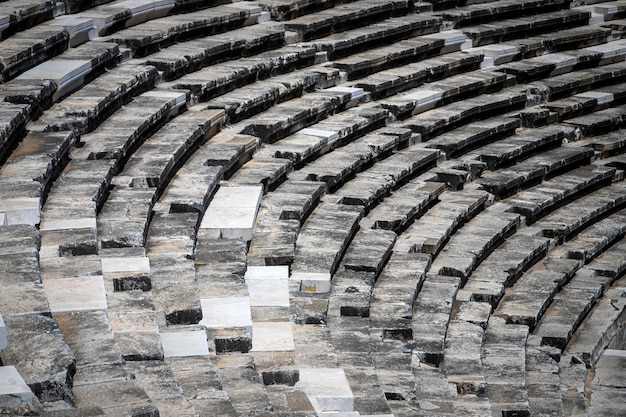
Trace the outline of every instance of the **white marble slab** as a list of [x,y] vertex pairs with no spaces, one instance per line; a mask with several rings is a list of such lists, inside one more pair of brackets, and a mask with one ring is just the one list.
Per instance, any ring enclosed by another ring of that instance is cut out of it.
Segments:
[[0,213],[0,226],[4,226],[7,225],[6,214],[4,213]]
[[289,279],[289,267],[285,265],[280,265],[278,266],[248,266],[248,267],[244,276],[246,282],[253,279]]
[[252,238],[252,234],[263,192],[263,188],[260,184],[259,186],[248,186],[234,187],[222,186],[216,193],[203,217],[200,227],[200,229],[210,229],[218,231],[222,238],[242,239],[248,241]]
[[251,307],[289,307],[289,286],[288,279],[254,279],[247,282]]
[[416,103],[416,107],[435,102],[441,100],[443,94],[443,90],[431,89],[421,89],[408,94],[401,97],[417,102]]
[[0,315],[0,350],[6,348],[7,344],[8,344],[6,326],[4,322],[1,313]]
[[18,76],[17,79],[46,79],[56,81],[58,85],[62,85],[78,77],[83,76],[91,70],[91,61],[87,60],[71,59],[62,59],[52,59],[44,62]]
[[329,91],[343,93],[350,93],[351,95],[351,99],[353,100],[362,97],[364,93],[364,89],[355,87],[351,87],[335,86],[337,87],[332,87],[325,90],[325,91]]
[[252,333],[252,323],[250,307],[250,301],[249,297],[223,297],[219,298],[200,299],[203,317],[199,324],[209,328],[217,329],[222,328],[232,328],[243,327]]
[[128,257],[102,257],[101,259],[103,275],[104,274],[122,272],[150,272],[149,257]]
[[588,91],[574,95],[574,97],[578,97],[596,99],[598,104],[599,105],[607,103],[614,101],[614,95],[611,93],[599,91]]
[[254,322],[253,327],[252,352],[259,352],[293,351],[295,348],[292,329],[292,324],[289,322]]
[[166,332],[159,333],[164,353],[164,357],[168,358],[171,357],[208,356],[209,354],[207,338],[205,330],[192,330],[190,331]]
[[444,46],[456,45],[460,45],[468,39],[462,31],[454,29],[452,30],[442,31],[435,33],[426,35],[421,38],[428,39],[440,39],[444,41]]
[[626,41],[622,40],[617,40],[619,41],[610,42],[603,44],[598,45],[585,48],[584,49],[588,51],[594,52],[601,53],[603,59],[612,58],[626,55]]
[[33,393],[22,377],[14,366],[0,366],[0,402],[9,405],[32,402],[33,398]]
[[96,310],[107,310],[107,304],[103,276],[99,275],[93,276],[77,277],[53,279],[43,279],[42,281],[45,292],[48,299],[49,306],[52,313],[70,312]]
[[330,285],[331,277],[330,273],[322,273],[300,272],[295,272],[291,275],[290,279],[300,281],[300,291],[306,292],[319,293],[326,293],[330,291]]
[[9,225],[20,224],[38,225],[40,221],[40,200],[37,198],[17,198],[13,199],[0,200],[0,213],[5,214],[5,224]]
[[344,371],[342,368],[299,368],[300,379],[296,386],[304,391],[313,406],[317,412],[346,412],[353,411],[354,403],[353,394]]

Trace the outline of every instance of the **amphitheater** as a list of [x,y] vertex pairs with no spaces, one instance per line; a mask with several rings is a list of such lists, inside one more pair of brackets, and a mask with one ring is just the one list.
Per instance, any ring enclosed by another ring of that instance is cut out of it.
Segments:
[[3,0],[0,11],[0,414],[54,417],[259,416],[268,417],[551,416],[626,417],[626,1],[568,0],[257,0]]

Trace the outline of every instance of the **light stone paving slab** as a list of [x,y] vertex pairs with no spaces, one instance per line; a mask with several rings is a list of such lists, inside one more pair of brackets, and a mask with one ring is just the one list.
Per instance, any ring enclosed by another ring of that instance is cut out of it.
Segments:
[[20,403],[30,403],[33,399],[33,393],[22,377],[14,366],[0,366],[0,403],[1,405],[14,403],[17,398],[17,405]]
[[102,275],[91,276],[66,278],[52,279],[43,279],[42,282],[47,297],[51,312],[55,313],[98,310],[107,310],[106,294]]
[[228,328],[243,327],[252,332],[252,323],[250,307],[250,301],[249,297],[223,297],[219,298],[200,299],[203,317],[199,324],[211,329]]
[[59,86],[53,96],[54,102],[84,84],[84,77],[92,70],[91,60],[66,59],[56,58],[44,62],[25,72],[16,78],[19,80],[52,80]]
[[203,330],[192,330],[190,331],[166,332],[160,333],[161,341],[165,358],[178,357],[201,356],[208,356],[209,354],[206,332]]
[[209,229],[219,231],[221,238],[251,240],[254,226],[263,193],[263,186],[248,186],[236,187],[222,186],[216,193],[204,215],[199,229]]
[[295,351],[295,347],[291,322],[254,322],[253,327],[252,352],[258,352]]
[[346,376],[344,370],[340,368],[299,368],[300,378],[295,388],[300,388],[304,391],[312,405],[318,413],[329,412],[346,412],[353,411],[354,403],[354,399],[353,394]]
[[300,281],[300,291],[306,292],[317,293],[327,293],[330,291],[330,287],[331,275],[328,273],[317,273],[301,272],[297,272],[292,274],[290,279]]
[[246,282],[253,279],[289,279],[289,267],[286,265],[281,265],[279,266],[248,266],[244,277]]
[[41,213],[40,206],[40,200],[37,198],[18,198],[14,199],[0,200],[0,213],[5,215],[5,225],[24,224],[36,225],[40,223],[40,217]]
[[93,39],[97,36],[97,31],[93,18],[74,15],[66,15],[62,16],[58,16],[48,24],[52,26],[62,27],[69,33],[70,39],[70,46],[74,47]]
[[6,348],[8,343],[7,336],[6,326],[3,319],[1,313],[0,315],[0,350]]
[[46,230],[70,230],[86,228],[97,228],[97,222],[95,217],[91,218],[80,218],[64,220],[42,220],[39,229],[43,231]]
[[289,284],[287,279],[283,279],[279,280],[275,279],[264,280],[258,279],[247,282],[251,307],[289,307]]
[[103,257],[101,259],[103,275],[104,274],[123,272],[150,272],[149,257],[113,257],[109,258]]

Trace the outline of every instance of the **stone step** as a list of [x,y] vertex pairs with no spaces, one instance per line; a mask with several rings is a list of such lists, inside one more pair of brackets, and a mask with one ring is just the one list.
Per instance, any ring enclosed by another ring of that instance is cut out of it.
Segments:
[[485,396],[487,387],[481,359],[481,348],[483,344],[484,336],[484,330],[481,326],[461,320],[455,320],[451,319],[447,328],[443,361],[441,366],[445,373],[449,383],[456,386],[456,390],[458,395],[473,394],[480,396]]
[[478,46],[490,43],[506,41],[512,39],[523,37],[529,34],[538,34],[580,26],[588,24],[592,13],[571,9],[565,9],[532,16],[507,19],[501,20],[487,24],[479,24],[462,28],[463,33],[467,36],[472,39],[474,46]]
[[320,204],[303,225],[296,243],[295,259],[292,265],[292,272],[315,272],[334,273],[339,266],[340,261],[350,242],[357,230],[359,221],[363,215],[363,207],[327,203]]
[[[122,10],[114,9],[118,14],[111,23],[107,21],[104,25],[104,30],[100,29],[100,35],[108,35],[103,38],[112,41],[131,49],[133,56],[140,57],[156,51],[161,47],[172,44],[177,41],[182,41],[214,33],[220,33],[249,24],[256,24],[258,19],[261,15],[260,7],[254,3],[246,3],[239,6],[230,4],[217,5],[208,9],[177,15],[156,18],[144,23],[140,23],[130,28],[118,30],[120,24],[117,18]],[[105,20],[110,20],[112,16],[104,16]],[[82,14],[87,16],[90,11]],[[111,12],[104,12],[105,15]]]
[[24,104],[15,104],[4,101],[0,103],[0,116],[3,120],[0,132],[0,163],[4,164],[11,151],[22,138],[26,132],[25,128],[30,119],[30,113],[31,107]]
[[519,216],[503,215],[494,210],[488,208],[468,222],[453,235],[434,261],[431,267],[431,271],[438,274],[458,276],[462,278],[464,284],[468,277],[477,266],[508,236],[514,233],[519,226],[521,220]]
[[[283,46],[285,39],[285,32],[281,25],[269,23],[262,23],[211,36],[209,42],[206,38],[198,40],[192,40],[175,44],[149,55],[144,59],[137,59],[148,65],[153,65],[162,72],[163,80],[172,80],[182,77],[182,82],[188,78],[199,78],[192,76],[186,78],[185,74],[192,73],[207,67],[214,69],[231,67],[236,63],[230,62],[223,65],[217,64],[223,61],[231,61],[238,58],[251,56],[250,58],[238,61],[242,63],[248,61],[252,64],[256,64],[257,71],[261,69],[267,71],[259,61],[263,57],[269,58],[279,56],[288,57],[290,52],[296,53],[296,58],[299,55],[295,49],[287,47],[268,52],[263,51],[270,50]],[[177,86],[173,88],[183,88]],[[283,65],[287,65],[286,61]]]
[[626,144],[622,139],[622,132],[618,130],[617,132],[613,132],[591,138],[590,141],[589,146],[593,147],[593,149],[597,151],[602,152],[602,158],[605,158],[624,153]]
[[624,364],[624,359],[623,350],[613,349],[606,349],[596,364],[594,380],[591,383],[592,391],[589,410],[589,414],[597,416],[605,414],[608,415],[621,412],[622,405],[621,401],[617,400],[621,395],[624,384],[623,376],[615,370],[623,368]]
[[10,224],[38,224],[40,220],[40,209],[46,196],[47,191],[66,163],[69,152],[74,146],[78,137],[72,132],[29,132],[18,146],[11,154],[0,171],[0,179],[3,191],[0,204],[0,211],[5,213],[5,223]]
[[36,121],[36,126],[41,126],[41,130],[75,130],[83,134],[92,131],[125,103],[129,101],[132,97],[154,86],[158,73],[155,67],[132,64],[130,60],[121,64],[101,75],[94,80],[61,101],[53,105]]
[[27,1],[10,4],[4,4],[0,6],[0,15],[2,18],[0,21],[0,35],[4,40],[17,32],[25,30],[38,25],[43,22],[53,19],[55,12],[55,2],[35,0],[31,1]]
[[1,399],[0,401],[2,405],[0,409],[3,413],[7,414],[28,413],[38,413],[41,407],[34,398],[33,393],[20,374],[14,366],[2,366],[0,369],[1,380],[3,381],[0,393]]
[[[477,159],[487,164],[487,168],[492,170],[525,158],[550,148],[560,146],[564,141],[573,139],[575,134],[575,130],[567,126],[559,125],[550,125],[543,127],[519,131],[514,134],[488,144],[466,154],[463,158],[472,159]],[[434,139],[434,141],[440,140],[440,136]]]
[[[532,156],[508,168],[492,171],[484,172],[481,178],[476,181],[482,188],[501,198],[511,195],[519,190],[563,172],[577,168],[582,165],[587,165],[596,154],[589,148],[561,146]],[[522,193],[531,192],[532,188],[528,191],[522,191]],[[516,199],[516,195],[511,198]]]
[[425,274],[430,262],[430,256],[421,254],[409,254],[393,252],[388,262],[373,287],[370,302],[370,320],[372,329],[382,329],[383,340],[388,339],[410,340],[413,336],[412,329],[412,313],[413,305],[425,279]]
[[[343,31],[339,33],[331,33],[320,39],[305,44],[315,46],[316,50],[326,52],[328,59],[334,60],[361,52],[370,50],[380,45],[389,44],[419,35],[430,34],[439,32],[441,24],[441,19],[433,15],[416,13],[404,16],[387,19],[370,26],[359,27],[355,29]],[[285,24],[286,28],[293,29],[291,22]],[[307,39],[307,33],[302,36]],[[337,10],[336,6],[333,10]]]
[[262,6],[264,11],[266,11],[270,13],[273,20],[280,21],[292,20],[297,17],[333,7],[335,5],[335,1],[323,0],[294,0],[290,2],[279,0],[263,0],[258,3]]
[[565,121],[564,123],[575,127],[580,130],[581,133],[587,137],[603,134],[621,128],[622,124],[623,115],[626,109],[625,106],[618,106],[618,107],[602,110],[586,115],[576,117]]
[[354,2],[337,5],[331,9],[313,13],[290,20],[284,24],[286,30],[298,33],[299,39],[305,41],[330,35],[332,33],[340,32],[362,26],[393,16],[401,16],[409,12],[413,5],[413,1],[390,1],[382,3],[365,0],[359,0]]
[[[354,82],[354,86],[369,91],[374,99],[389,97],[399,92],[418,87],[425,83],[468,71],[478,69],[483,59],[483,55],[479,53],[453,52],[438,57],[428,58],[396,68],[384,70],[364,77]],[[390,98],[385,102],[393,105],[394,101]],[[402,103],[408,101],[403,99]]]
[[561,204],[574,197],[590,191],[595,187],[600,186],[614,175],[610,168],[601,167],[597,167],[593,165],[589,165],[572,170],[565,174],[557,176],[536,186],[520,192],[514,196],[504,200],[504,204],[510,207],[508,211],[516,212],[524,215],[529,223],[538,219],[555,209]]
[[454,277],[431,275],[427,275],[413,305],[412,322],[412,348],[420,363],[438,367],[443,366],[446,347],[446,336],[451,317],[451,313],[460,284],[460,278]]
[[607,249],[594,260],[588,267],[597,275],[609,277],[613,279],[619,277],[623,274],[626,267],[622,258],[621,253],[626,246],[624,242],[620,241],[613,246]]
[[435,415],[448,416],[455,415],[453,400],[457,396],[451,394],[447,378],[440,369],[422,366],[412,368],[416,384],[416,402],[423,408],[432,408],[431,412]]
[[399,238],[396,246],[398,250],[409,252],[419,252],[437,255],[449,238],[461,225],[483,209],[488,197],[486,192],[460,191],[459,192],[443,193],[439,197],[445,204],[440,203],[436,205],[413,223],[407,229]]
[[563,415],[563,404],[562,400],[560,379],[558,374],[559,370],[558,364],[546,351],[539,346],[535,346],[536,339],[533,335],[529,335],[526,351],[526,385],[528,393],[528,402],[532,413],[538,415]]

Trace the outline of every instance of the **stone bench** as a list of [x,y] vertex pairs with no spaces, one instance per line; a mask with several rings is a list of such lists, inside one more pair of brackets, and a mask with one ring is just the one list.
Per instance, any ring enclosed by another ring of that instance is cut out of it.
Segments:
[[412,2],[407,1],[379,3],[366,0],[360,0],[355,2],[336,6],[331,9],[310,14],[293,19],[285,23],[285,29],[291,31],[298,33],[299,39],[305,41],[330,35],[333,32],[339,32],[365,25],[369,23],[388,18],[392,16],[400,16],[406,14],[412,6]]
[[[421,14],[410,14],[408,15],[384,20],[373,25],[336,33],[330,34],[320,39],[306,43],[306,45],[314,45],[317,51],[325,51],[329,59],[333,60],[369,50],[380,45],[384,45],[421,35],[439,32],[441,24],[441,19],[431,15]],[[285,27],[291,27],[288,22]]]
[[565,52],[568,54],[578,56],[578,67],[590,67],[600,63],[600,65],[622,59],[612,55],[615,51],[612,46],[606,43],[611,40],[611,32],[607,31],[607,28],[591,24],[591,20],[588,25],[563,29],[555,32],[546,33],[513,41],[518,45],[526,58],[539,55],[546,52],[550,53]]
[[20,2],[16,4],[4,4],[0,6],[0,36],[4,39],[19,31],[23,31],[35,26],[43,22],[53,19],[55,12],[55,2],[33,0],[31,1]]
[[460,283],[460,278],[454,277],[431,275],[427,275],[413,305],[412,323],[413,351],[417,356],[420,362],[429,365],[439,367],[443,365],[446,346],[446,336],[452,310]]
[[92,131],[108,117],[133,97],[146,90],[154,87],[158,73],[155,67],[149,66],[137,65],[127,62],[121,64],[101,75],[94,80],[61,101],[55,104],[42,115],[37,121],[37,126],[41,126],[43,130],[75,130],[81,133],[86,133]]
[[[163,72],[162,76],[164,80],[173,80],[185,75],[216,64],[223,61],[234,60],[241,57],[254,56],[268,50],[281,47],[284,43],[284,30],[280,25],[270,24],[259,24],[216,35],[210,36],[210,42],[206,39],[192,40],[176,44],[154,53],[145,58],[145,64],[154,66]],[[280,50],[272,54],[266,53],[262,56],[275,56]],[[288,48],[283,55],[288,56]],[[228,65],[232,66],[232,61]]]
[[0,212],[5,213],[7,224],[15,224],[24,223],[36,225],[40,222],[40,209],[50,185],[67,163],[67,157],[76,140],[76,135],[71,132],[29,132],[15,151],[13,151],[0,171],[0,180],[3,190],[0,206]]
[[[505,168],[495,171],[484,172],[481,178],[476,181],[481,187],[499,197],[505,197],[515,193],[519,188],[524,188],[565,171],[575,169],[579,166],[588,164],[594,154],[590,149],[575,147],[559,147],[533,156],[509,168]],[[519,201],[520,193],[512,197],[515,201]],[[532,193],[532,190],[520,192],[523,197],[525,193]]]
[[396,93],[420,86],[426,82],[431,81],[478,68],[483,58],[483,54],[463,52],[455,52],[438,57],[429,58],[397,68],[381,71],[358,80],[353,85],[371,93],[373,100],[391,96]]
[[284,21],[291,20],[297,17],[333,7],[336,3],[334,1],[322,0],[294,0],[290,1],[274,0],[264,0],[258,3],[263,7],[263,10],[269,12],[273,20],[280,21]]
[[624,385],[624,379],[617,370],[623,368],[624,359],[623,350],[617,349],[606,349],[596,364],[595,375],[591,383],[592,391],[590,405],[590,413],[595,414],[599,414],[620,413],[623,406],[621,402],[617,398],[620,394],[621,390]]
[[[567,173],[553,178],[537,186],[518,193],[514,196],[506,200],[504,204],[509,206],[509,211],[517,212],[526,216],[528,222],[532,222],[555,209],[558,204],[575,195],[583,192],[610,180],[614,174],[611,168],[601,167],[597,167],[593,165],[589,165],[584,167],[573,170]],[[548,189],[552,190],[550,194],[545,194]]]
[[441,183],[429,182],[424,182],[422,177],[418,177],[395,189],[393,193],[385,198],[382,203],[372,208],[367,217],[361,222],[369,225],[373,228],[391,230],[397,233],[404,231],[414,220],[424,214],[428,207],[434,204],[445,189],[445,185]]
[[614,279],[620,277],[626,267],[621,251],[626,247],[624,243],[620,241],[607,249],[594,260],[588,267],[590,269],[597,275],[604,276]]
[[442,366],[446,374],[449,383],[455,385],[457,393],[462,395],[467,394],[486,395],[486,380],[483,371],[481,356],[481,350],[483,343],[484,333],[484,329],[479,325],[461,320],[457,320],[451,319],[448,325],[445,342],[444,356]]
[[22,104],[14,104],[6,102],[0,102],[0,114],[3,121],[0,132],[0,162],[4,163],[10,152],[22,138],[26,132],[26,125],[30,120],[30,106]]
[[454,232],[459,227],[483,209],[488,198],[488,194],[484,192],[477,192],[465,190],[451,193],[443,193],[438,197],[442,201],[429,210],[412,224],[407,229],[399,238],[396,247],[403,252],[418,252],[436,255]]
[[[468,154],[464,155],[463,159],[476,159],[486,163],[488,169],[493,170],[505,165],[508,165],[515,161],[556,146],[560,146],[564,140],[572,140],[575,136],[575,130],[566,126],[558,125],[553,126],[549,126],[527,130],[522,130],[513,135],[507,136],[500,140],[495,141],[472,151]],[[430,141],[436,143],[440,140],[441,136]]]
[[501,20],[487,24],[482,25],[468,26],[461,29],[467,36],[472,39],[474,47],[490,43],[501,42],[517,38],[522,38],[530,34],[537,34],[587,25],[592,13],[571,9],[555,11],[539,15]]
[[623,183],[616,183],[612,185],[601,189],[570,202],[564,206],[541,218],[535,225],[542,229],[545,236],[568,240],[582,229],[589,225],[597,222],[613,210],[623,207],[625,187]]
[[409,254],[394,252],[378,278],[375,285],[372,289],[370,300],[369,315],[372,329],[382,329],[383,339],[390,339],[409,340],[413,338],[412,327],[412,316],[413,304],[425,278],[425,274],[430,262],[430,256],[421,254]]
[[235,89],[240,84],[254,82],[258,79],[266,79],[272,74],[289,72],[296,68],[308,67],[314,63],[315,52],[314,48],[286,46],[275,50],[264,52],[257,55],[217,64],[183,76],[171,84],[172,88],[187,89],[201,101],[205,101]]
[[592,146],[594,150],[602,152],[602,157],[605,158],[616,155],[624,153],[625,148],[626,144],[623,140],[622,131],[617,131],[594,137],[590,141],[590,146]]
[[566,120],[564,123],[576,127],[587,137],[606,133],[621,128],[623,124],[623,116],[626,109],[623,105],[616,107],[598,111],[590,114],[581,116]]
[[483,372],[487,383],[486,394],[489,398],[492,410],[504,414],[508,413],[529,414],[531,409],[529,404],[530,396],[526,383],[526,343],[528,335],[528,328],[524,326],[504,324],[501,320],[491,318],[484,334],[483,350],[485,354],[483,361]]
[[452,103],[447,105],[418,114],[405,121],[404,126],[422,135],[423,140],[427,140],[437,135],[466,124],[474,120],[489,117],[511,111],[524,106],[526,99],[526,94],[506,91],[501,93],[485,94],[459,102]]
[[[156,18],[144,23],[137,24],[133,27],[119,30],[120,22],[117,17],[110,23],[111,16],[105,16],[105,30],[100,30],[100,35],[108,35],[103,38],[117,43],[131,49],[133,56],[138,57],[144,56],[156,51],[161,47],[170,45],[176,42],[204,36],[213,33],[219,33],[243,26],[249,23],[253,24],[257,23],[257,19],[260,15],[260,8],[253,3],[246,3],[239,7],[228,4],[220,5],[206,9],[178,15]],[[122,22],[129,18],[128,14],[125,14]],[[116,10],[118,16],[123,9]],[[90,13],[82,13],[91,17]]]
[[304,224],[297,239],[295,257],[292,267],[292,272],[313,272],[334,273],[339,266],[340,261],[358,227],[358,222],[363,215],[363,207],[326,203],[318,206]]
[[516,215],[503,215],[494,210],[488,208],[468,222],[453,235],[434,261],[430,270],[436,274],[459,276],[465,282],[476,266],[486,257],[509,235],[515,232],[520,223],[520,217]]

